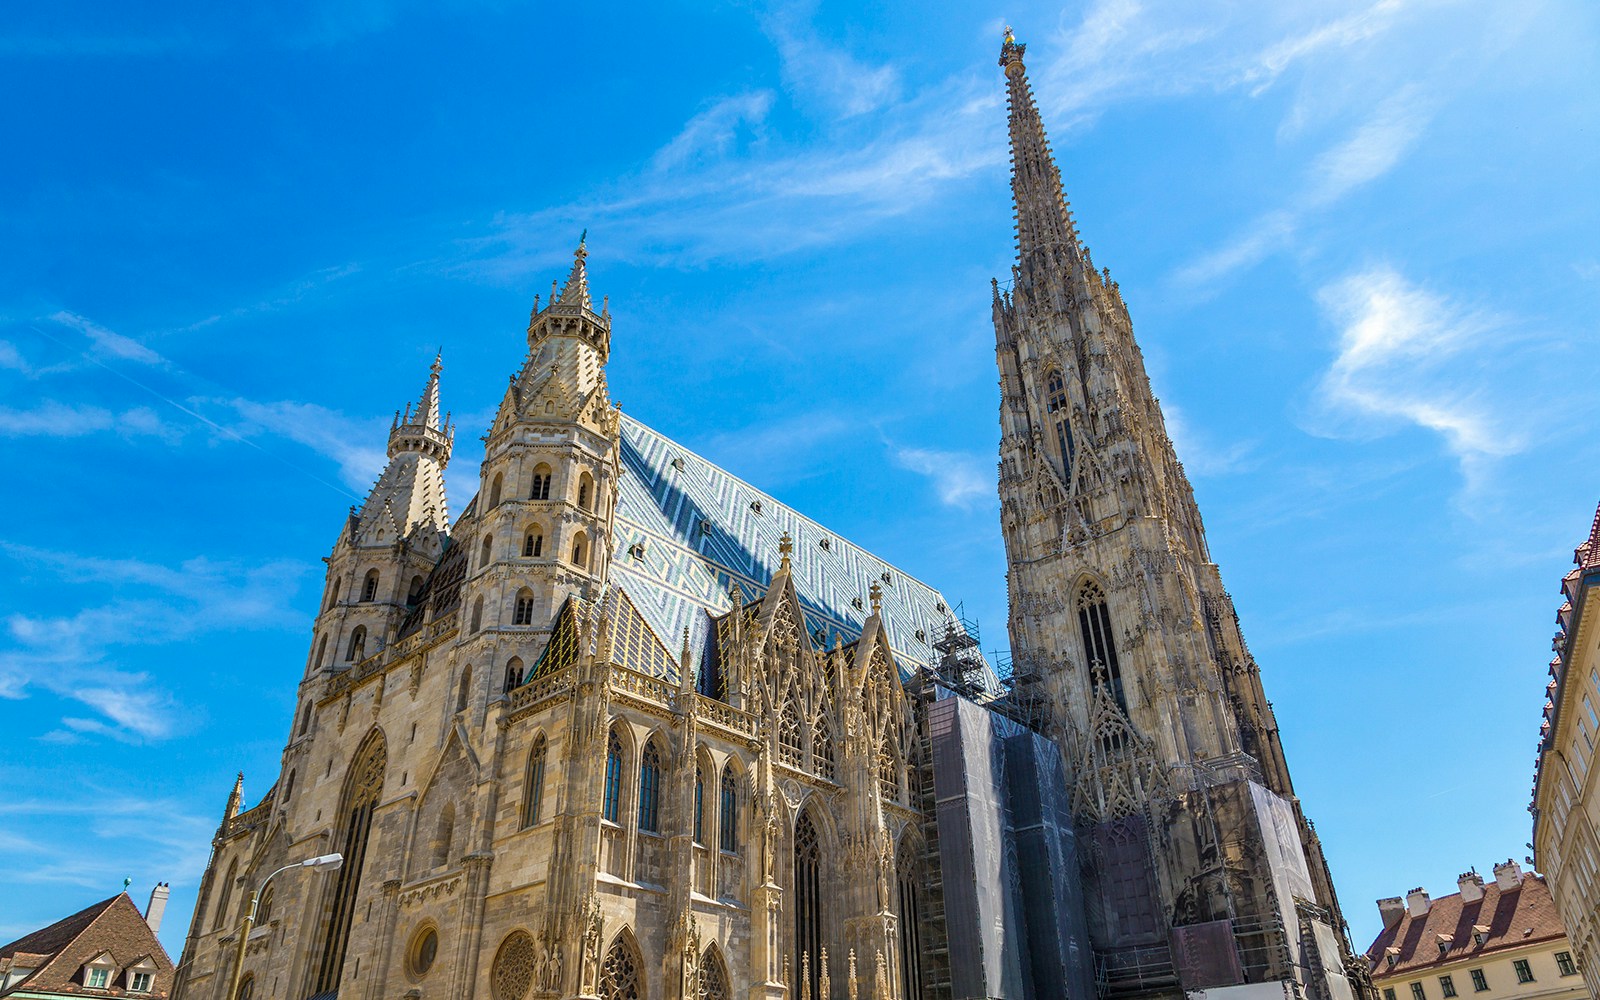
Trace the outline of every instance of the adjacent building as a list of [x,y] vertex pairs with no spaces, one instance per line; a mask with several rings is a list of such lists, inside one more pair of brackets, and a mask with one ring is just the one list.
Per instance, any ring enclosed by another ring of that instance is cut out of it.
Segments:
[[[1079,240],[1023,65],[1024,47],[1007,34],[1000,56],[1008,91],[1018,262],[992,299],[1000,382],[999,526],[1007,551],[1013,674],[999,677],[942,593],[619,410],[608,395],[612,316],[590,292],[586,244],[547,301],[535,300],[515,369],[487,432],[478,493],[452,521],[441,476],[454,447],[436,360],[417,405],[395,416],[384,474],[338,528],[276,780],[248,809],[240,784],[229,795],[185,946],[183,1000],[424,997],[803,1000],[1133,997],[1344,1000],[1371,996],[1366,963],[1351,948],[1321,846],[1294,793],[1276,722],[1149,383],[1120,291]],[[335,874],[286,871],[247,928],[242,911],[267,872],[335,850],[347,861]]]
[[168,887],[164,882],[153,889],[145,914],[141,914],[126,892],[110,897],[0,948],[0,996],[9,1000],[98,997],[163,1000],[170,995],[175,968],[157,938],[168,897]]
[[1551,892],[1572,939],[1573,953],[1591,992],[1600,997],[1600,961],[1596,907],[1600,904],[1600,843],[1595,826],[1600,823],[1600,786],[1593,772],[1596,744],[1600,739],[1600,513],[1598,509],[1588,539],[1574,551],[1574,568],[1561,580],[1563,602],[1558,611],[1539,744],[1532,803],[1534,860],[1548,878]]
[[1383,1000],[1526,1000],[1585,1000],[1593,995],[1579,973],[1578,961],[1544,878],[1524,872],[1514,860],[1493,866],[1494,880],[1488,883],[1474,870],[1458,877],[1458,892],[1435,900],[1422,888],[1413,889],[1405,898],[1393,897],[1377,901],[1384,927],[1367,952],[1372,979]]

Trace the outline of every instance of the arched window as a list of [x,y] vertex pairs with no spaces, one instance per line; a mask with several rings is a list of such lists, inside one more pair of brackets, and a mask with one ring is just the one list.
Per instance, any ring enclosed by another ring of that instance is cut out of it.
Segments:
[[219,889],[212,928],[214,932],[223,927],[229,917],[232,889],[238,875],[238,868],[237,859],[230,863],[225,879]]
[[732,853],[738,851],[738,800],[737,777],[731,763],[724,767],[721,779],[719,816],[720,820],[719,845],[721,850]]
[[377,569],[370,569],[364,579],[361,601],[370,602],[376,600],[379,582],[379,574]]
[[483,599],[480,595],[474,601],[472,608],[470,624],[470,633],[476,633],[482,628],[483,608]]
[[320,953],[313,991],[319,993],[336,990],[340,982],[375,805],[381,800],[387,756],[385,742],[380,732],[374,731],[359,748],[348,771],[338,816],[338,829],[334,842],[345,860],[334,876],[327,921],[322,928]]
[[[730,986],[726,966],[715,944],[707,946],[700,963],[699,1000],[732,1000],[733,995]],[[830,1000],[819,996],[816,1000]]]
[[311,726],[313,715],[313,706],[308,702],[303,711],[299,728],[298,735],[303,736],[309,732]]
[[525,777],[521,821],[522,828],[531,827],[539,822],[544,779],[547,745],[544,735],[542,733],[536,737],[529,755]]
[[523,681],[524,665],[520,658],[514,657],[508,661],[505,674],[503,693],[508,693],[521,685]]
[[779,745],[779,758],[784,763],[797,768],[802,766],[803,755],[799,717],[792,695],[785,703],[780,716],[778,735]]
[[881,794],[885,800],[898,801],[900,793],[900,777],[898,764],[894,753],[890,746],[888,733],[880,745],[878,760],[879,777]]
[[588,562],[588,546],[586,533],[580,532],[574,537],[571,562],[581,568],[587,568]]
[[661,763],[657,740],[652,739],[647,743],[640,762],[638,821],[639,829],[648,832],[659,832],[659,807],[661,772]]
[[315,665],[321,668],[325,663],[325,657],[328,641],[328,634],[324,633],[319,642],[316,656]]
[[326,608],[330,609],[337,604],[340,590],[340,580],[336,577],[331,584],[328,599],[326,604]]
[[608,736],[605,779],[603,795],[603,818],[613,823],[619,822],[620,812],[620,796],[623,760],[622,745],[619,736],[614,729]]
[[900,851],[897,864],[898,912],[899,919],[901,971],[904,997],[920,997],[924,994],[920,948],[921,913],[919,891],[919,865],[909,843],[903,843]]
[[254,923],[256,927],[266,926],[272,918],[273,898],[274,886],[269,883],[262,895],[258,898]]
[[367,631],[365,626],[357,626],[352,633],[347,652],[346,661],[357,661],[364,658],[364,647]]
[[420,575],[414,575],[411,579],[408,586],[406,602],[408,606],[415,606],[422,593],[424,585],[424,578]]
[[254,982],[254,978],[253,974],[246,974],[241,981],[236,994],[233,1000],[253,1000]]
[[1116,701],[1123,709],[1127,708],[1106,597],[1098,585],[1091,581],[1085,583],[1079,592],[1077,604],[1085,658],[1091,672],[1091,680],[1102,670],[1110,691]]
[[466,710],[470,701],[471,689],[471,677],[472,669],[470,665],[463,668],[459,684],[457,701],[455,711],[459,713]]
[[514,605],[513,626],[526,626],[533,624],[534,600],[533,592],[529,589],[523,588],[516,594]]
[[1068,404],[1064,378],[1059,370],[1051,370],[1047,377],[1047,413],[1053,414],[1066,409]]
[[492,508],[500,505],[503,485],[503,475],[498,473],[493,478],[490,494],[489,506]]
[[814,772],[820,776],[830,780],[834,779],[836,770],[835,753],[831,733],[831,728],[825,715],[819,719],[813,735]]
[[697,844],[704,844],[704,824],[705,812],[704,789],[704,770],[703,765],[697,762],[695,771],[694,792],[694,825],[693,842]]
[[530,500],[548,500],[550,495],[552,472],[550,466],[542,463],[534,468],[532,480],[532,488],[530,494]]
[[1054,429],[1063,471],[1063,478],[1070,481],[1075,455],[1075,445],[1069,420],[1070,407],[1064,378],[1058,370],[1052,370],[1047,377],[1046,394],[1046,410]]
[[592,509],[594,489],[594,479],[587,471],[580,475],[577,499],[578,506],[586,510]]
[[432,845],[431,860],[430,867],[437,868],[448,864],[454,834],[455,816],[454,804],[447,802],[441,811]]
[[640,970],[643,964],[625,932],[618,937],[609,950],[602,965],[598,992],[601,1000],[644,1000],[645,994]]
[[525,535],[523,554],[524,558],[537,558],[542,556],[543,537],[540,529],[534,528]]
[[[822,945],[820,841],[810,810],[805,809],[796,823],[794,840],[793,892],[795,920],[795,961],[791,970],[795,978],[791,996],[808,995],[814,997],[819,996],[820,958]],[[802,970],[808,970],[810,982],[807,988],[801,988]]]
[[480,570],[488,567],[492,560],[493,550],[493,540],[492,535],[485,535],[481,543],[479,568]]
[[288,802],[293,793],[296,773],[292,769],[286,778],[282,795],[280,801],[284,803]]

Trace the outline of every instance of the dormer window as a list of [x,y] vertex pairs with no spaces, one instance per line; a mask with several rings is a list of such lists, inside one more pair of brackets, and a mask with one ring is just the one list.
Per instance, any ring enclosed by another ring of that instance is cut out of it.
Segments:
[[83,966],[83,983],[86,988],[97,989],[109,989],[112,976],[117,969],[117,964],[109,952],[103,952]]
[[825,536],[820,538],[818,542],[819,547],[826,551],[831,551],[831,539]]
[[1490,931],[1490,927],[1483,925],[1473,925],[1473,939],[1476,945],[1481,946],[1487,942]]
[[153,990],[156,967],[149,956],[144,956],[138,961],[129,966],[125,972],[125,987],[129,993],[147,993]]
[[757,515],[762,514],[763,510],[761,502],[758,500],[750,502],[750,510]]
[[644,542],[637,542],[630,546],[628,551],[630,556],[637,560],[644,560],[646,549]]

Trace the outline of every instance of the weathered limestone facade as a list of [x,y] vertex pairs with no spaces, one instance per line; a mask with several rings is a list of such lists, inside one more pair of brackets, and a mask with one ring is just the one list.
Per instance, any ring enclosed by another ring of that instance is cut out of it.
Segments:
[[[435,362],[420,402],[394,420],[387,469],[337,539],[277,782],[248,810],[236,784],[217,834],[178,977],[183,1000],[369,998],[873,1000],[1108,996],[1349,997],[1371,991],[1349,946],[1320,847],[1294,796],[1273,716],[1205,542],[1196,504],[1166,435],[1119,292],[1078,243],[1015,43],[1008,34],[1001,60],[1009,83],[1019,259],[1010,291],[994,290],[1002,394],[1000,476],[1015,674],[1004,687],[938,593],[623,415],[607,395],[610,313],[591,299],[582,243],[565,283],[532,311],[525,355],[489,428],[477,495],[451,524],[441,478],[454,442]],[[347,863],[331,875],[291,870],[276,879],[239,951],[251,889],[279,866],[337,850]]]

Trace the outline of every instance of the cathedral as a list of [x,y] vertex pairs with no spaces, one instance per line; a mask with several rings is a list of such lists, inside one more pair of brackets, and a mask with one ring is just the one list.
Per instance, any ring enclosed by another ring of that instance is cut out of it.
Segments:
[[[1000,427],[997,488],[1008,569],[1010,670],[997,673],[939,592],[618,410],[607,393],[610,310],[591,295],[583,242],[565,279],[532,306],[524,355],[488,428],[478,493],[452,523],[442,478],[454,445],[436,359],[419,400],[395,416],[384,473],[338,530],[276,782],[247,809],[240,780],[227,801],[178,969],[182,1000],[466,1000],[945,1000],[1125,997],[1370,1000],[1366,963],[1354,956],[1320,844],[1295,795],[1271,706],[1208,547],[1193,493],[1170,443],[1118,288],[1079,240],[1023,65],[1025,47],[1007,33],[999,58],[1008,90],[1017,258],[1009,282],[993,284]],[[253,899],[269,872],[338,852],[341,868],[284,873]]]

